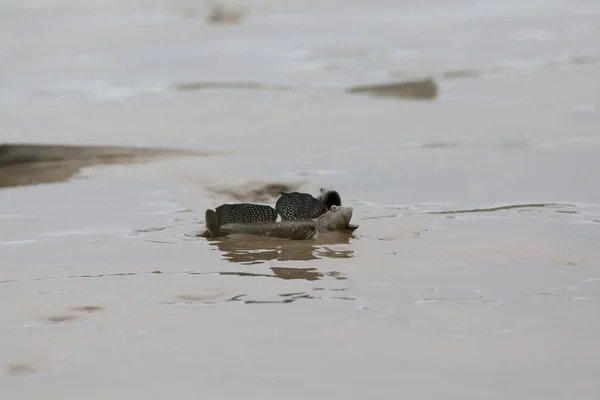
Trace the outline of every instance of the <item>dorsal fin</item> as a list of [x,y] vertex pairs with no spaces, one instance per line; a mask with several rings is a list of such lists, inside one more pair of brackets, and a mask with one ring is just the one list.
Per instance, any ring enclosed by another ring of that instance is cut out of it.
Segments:
[[232,223],[256,223],[275,222],[277,218],[277,211],[271,207],[266,205],[262,205],[245,203],[240,203],[238,204],[224,204],[216,208],[215,210],[219,217],[221,225]]
[[326,211],[322,202],[311,195],[307,193],[292,192],[290,193],[282,193],[279,199],[277,200],[275,208],[283,220],[296,220],[313,219],[318,217]]

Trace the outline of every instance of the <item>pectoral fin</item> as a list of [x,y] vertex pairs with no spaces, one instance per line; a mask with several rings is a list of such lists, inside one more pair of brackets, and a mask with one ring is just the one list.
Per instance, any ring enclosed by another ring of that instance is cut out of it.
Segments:
[[276,201],[276,210],[282,218],[282,220],[305,220],[317,218],[326,211],[322,202],[311,195],[306,193],[292,192],[290,193],[282,193],[280,198]]

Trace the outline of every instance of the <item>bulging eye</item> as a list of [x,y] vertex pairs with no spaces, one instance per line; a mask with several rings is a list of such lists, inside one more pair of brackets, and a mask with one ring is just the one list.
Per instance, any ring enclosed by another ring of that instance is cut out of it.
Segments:
[[330,210],[334,210],[338,208],[338,206],[334,205],[333,204],[330,208]]

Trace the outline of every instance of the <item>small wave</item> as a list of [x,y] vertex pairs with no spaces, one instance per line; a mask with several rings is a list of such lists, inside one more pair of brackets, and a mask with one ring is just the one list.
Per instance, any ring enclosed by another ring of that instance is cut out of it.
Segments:
[[[599,63],[600,57],[593,55],[577,55],[567,54],[551,58],[521,59],[523,60],[508,60],[500,63],[496,66],[482,67],[469,67],[444,70],[436,74],[433,74],[445,79],[472,79],[505,75],[517,72],[561,68],[569,66],[586,65],[595,65]],[[393,74],[404,74],[398,71]]]
[[160,83],[135,85],[120,85],[104,81],[86,81],[84,82],[73,82],[66,84],[59,84],[49,89],[36,90],[31,92],[33,96],[41,99],[46,98],[82,97],[97,100],[120,100],[142,95],[162,94],[167,92],[168,85]]
[[89,227],[82,229],[72,229],[56,231],[40,233],[38,236],[47,237],[60,237],[64,236],[85,235],[112,234],[128,234],[132,231],[128,228],[120,227],[112,227],[96,226],[94,227]]
[[303,89],[292,86],[248,81],[176,81],[172,82],[166,81],[152,82],[144,82],[137,84],[121,84],[105,81],[92,80],[88,81],[77,81],[56,84],[48,88],[35,89],[29,92],[29,96],[39,100],[84,99],[99,101],[117,101],[140,96],[164,96],[170,93],[185,92],[234,90],[268,91],[275,92],[293,92]]
[[165,12],[148,12],[150,11],[140,12],[119,13],[111,12],[97,12],[93,14],[81,16],[78,16],[76,20],[71,21],[68,25],[78,28],[90,29],[91,28],[123,28],[134,27],[138,28],[149,27],[154,27],[167,24],[177,20],[176,16]]
[[0,242],[0,246],[23,245],[24,244],[35,243],[39,241],[37,240],[13,240],[11,241],[6,241]]
[[189,82],[176,82],[170,85],[171,89],[184,92],[191,91],[214,90],[253,90],[276,91],[284,91],[288,92],[298,90],[291,86],[268,84],[258,82],[244,81],[237,82],[215,81],[191,81]]
[[0,214],[0,219],[14,219],[33,218],[37,218],[33,215],[23,214]]

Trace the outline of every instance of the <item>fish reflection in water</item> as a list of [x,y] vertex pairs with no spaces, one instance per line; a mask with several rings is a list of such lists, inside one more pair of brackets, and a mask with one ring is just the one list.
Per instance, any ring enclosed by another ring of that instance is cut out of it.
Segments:
[[273,267],[271,269],[274,275],[245,272],[237,272],[233,271],[227,272],[219,272],[219,275],[226,275],[248,277],[258,277],[277,278],[287,280],[301,280],[314,281],[319,280],[325,277],[330,277],[336,280],[345,280],[348,278],[336,270],[324,273],[320,272],[315,268],[297,268]]
[[209,243],[224,253],[224,259],[236,263],[256,264],[268,261],[285,261],[294,260],[305,261],[323,258],[352,258],[354,250],[333,250],[327,245],[348,244],[352,235],[344,232],[335,232],[320,237],[314,240],[308,240],[304,241],[245,235],[232,235],[227,237],[215,239],[209,239]]

